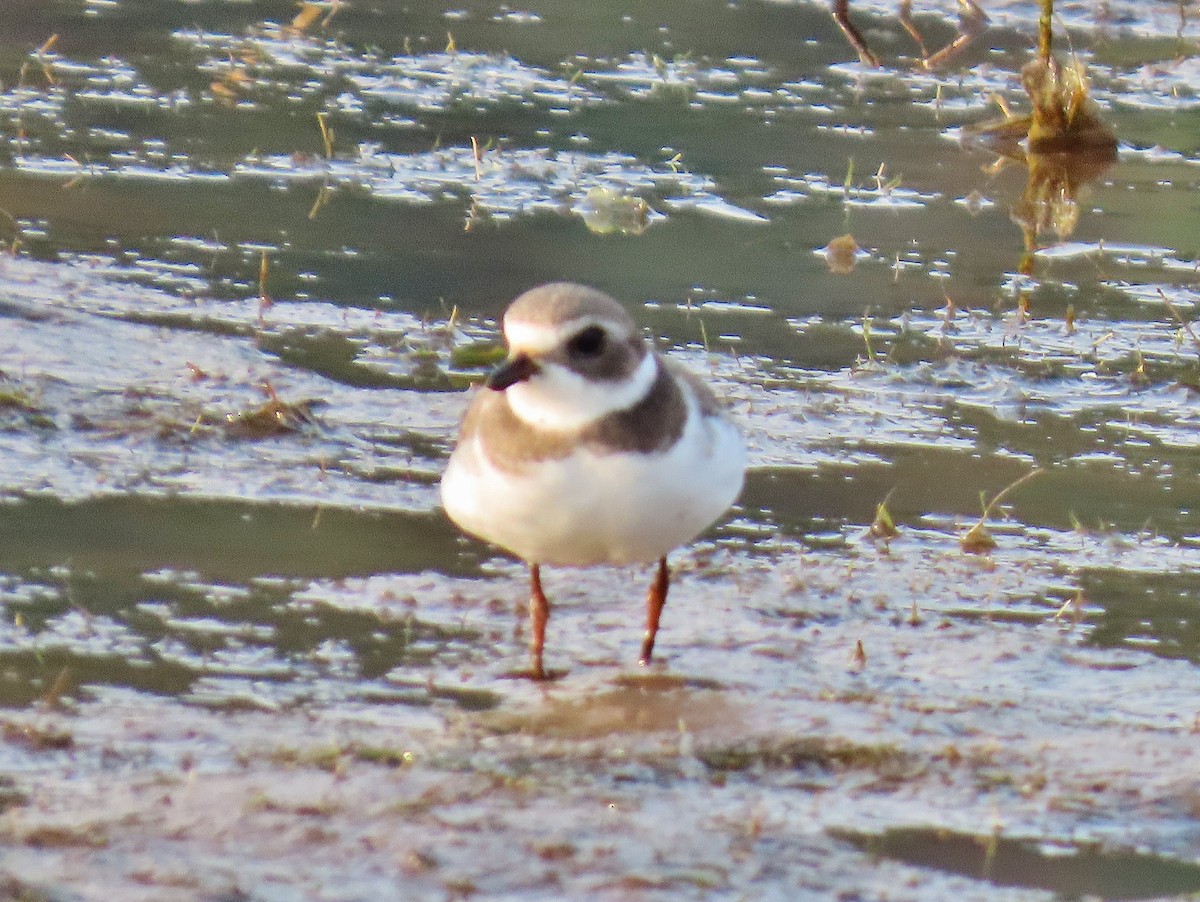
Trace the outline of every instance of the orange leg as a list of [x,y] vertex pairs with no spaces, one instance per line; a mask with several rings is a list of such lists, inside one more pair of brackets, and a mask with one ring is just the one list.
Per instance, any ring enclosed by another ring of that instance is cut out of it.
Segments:
[[548,601],[542,589],[539,564],[530,564],[531,584],[530,611],[531,633],[530,647],[531,653],[532,675],[534,679],[545,680],[546,676],[543,666],[543,651],[545,639],[545,632],[550,610]]
[[662,612],[666,602],[670,578],[666,557],[659,559],[656,577],[647,594],[647,625],[641,652],[640,663],[644,666],[650,663]]

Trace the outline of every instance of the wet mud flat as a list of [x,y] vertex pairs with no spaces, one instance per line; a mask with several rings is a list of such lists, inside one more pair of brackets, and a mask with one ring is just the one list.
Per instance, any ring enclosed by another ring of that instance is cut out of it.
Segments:
[[[912,621],[911,602],[954,597],[981,580],[1017,592],[1036,565],[993,568],[986,561],[900,543],[886,556],[869,547],[852,558],[786,548],[770,566],[726,561],[714,576],[694,556],[686,561],[664,632],[664,665],[642,673],[627,666],[636,649],[636,598],[618,598],[631,573],[589,574],[574,585],[552,620],[551,660],[569,673],[546,686],[503,677],[522,657],[519,641],[501,642],[466,665],[430,668],[425,685],[409,684],[407,701],[210,707],[114,688],[88,691],[61,710],[10,711],[3,716],[5,891],[12,898],[247,899],[490,898],[866,898],[913,899],[1148,898],[1200,890],[1196,849],[1197,674],[1189,663],[1089,647],[1079,627],[1044,616],[963,618],[928,610]],[[519,597],[523,583],[516,574],[487,584],[423,577],[417,616],[433,616],[449,591],[464,629],[506,634],[517,620],[494,599]],[[821,592],[861,598],[857,603],[818,602]]]
[[[1200,890],[1197,837],[1200,674],[1189,660],[1096,643],[1109,612],[1090,601],[1110,571],[1133,581],[1192,566],[1193,549],[1162,537],[996,519],[992,554],[964,552],[961,541],[976,518],[892,502],[901,533],[885,542],[868,537],[869,515],[820,526],[821,485],[875,500],[907,471],[899,456],[884,475],[818,439],[875,404],[915,435],[932,429],[928,402],[902,420],[866,370],[861,391],[814,373],[802,410],[783,379],[721,357],[692,358],[734,402],[756,459],[744,506],[709,538],[680,553],[655,667],[635,667],[646,573],[635,570],[550,571],[549,683],[526,680],[523,568],[458,539],[433,508],[434,479],[387,480],[365,509],[355,502],[369,467],[397,467],[396,445],[367,442],[389,421],[404,440],[405,473],[435,473],[446,445],[420,436],[448,435],[467,398],[460,391],[426,398],[408,414],[387,405],[405,391],[358,387],[262,362],[259,347],[291,329],[354,333],[364,325],[304,305],[261,335],[247,306],[242,327],[226,306],[178,302],[152,289],[112,285],[84,269],[10,259],[5,320],[22,351],[8,380],[26,394],[7,424],[10,475],[27,482],[4,514],[10,612],[3,631],[7,691],[28,702],[1,715],[3,890],[12,899],[98,899],[643,898],[1146,898]],[[244,413],[260,411],[262,378],[274,379],[283,398],[322,397],[311,422],[245,435]],[[99,533],[58,571],[41,568],[49,534]],[[791,492],[810,498],[816,517],[800,537],[779,522]],[[69,353],[74,334],[113,349],[102,365]],[[116,557],[100,539],[111,530],[142,537]],[[233,316],[228,333],[179,327]],[[406,319],[393,325],[416,340],[430,328]],[[237,547],[262,542],[280,551],[239,556]],[[136,484],[148,507],[121,499]],[[360,560],[336,550],[367,543]],[[991,485],[1009,476],[982,468]],[[370,552],[378,532],[388,552]]]

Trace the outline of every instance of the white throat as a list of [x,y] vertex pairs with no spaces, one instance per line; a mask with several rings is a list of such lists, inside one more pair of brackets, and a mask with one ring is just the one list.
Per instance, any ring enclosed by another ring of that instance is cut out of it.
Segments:
[[529,379],[512,385],[505,390],[511,410],[519,419],[536,428],[549,431],[575,431],[609,414],[632,407],[648,394],[657,378],[659,363],[655,354],[648,351],[634,372],[621,381],[591,381],[563,366],[548,362],[541,364],[539,371]]

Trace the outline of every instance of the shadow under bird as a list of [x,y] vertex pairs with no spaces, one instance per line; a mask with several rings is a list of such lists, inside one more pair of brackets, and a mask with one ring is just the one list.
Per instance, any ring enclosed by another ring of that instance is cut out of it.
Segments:
[[622,565],[657,562],[657,572],[647,597],[646,629],[639,661],[649,664],[669,586],[668,552],[694,539],[720,517],[739,496],[743,482],[747,454],[740,433],[711,390],[693,372],[653,351],[624,307],[608,295],[580,284],[554,283],[535,288],[518,297],[504,313],[503,328],[510,352],[471,401],[441,485],[442,504],[452,520],[467,532],[507,550],[530,564],[531,675],[544,680],[543,651],[550,606],[541,586],[541,566]]

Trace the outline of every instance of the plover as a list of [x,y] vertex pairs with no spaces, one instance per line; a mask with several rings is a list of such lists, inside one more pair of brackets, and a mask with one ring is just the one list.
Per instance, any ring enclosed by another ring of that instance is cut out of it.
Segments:
[[445,512],[465,531],[509,551],[529,563],[532,675],[544,680],[543,653],[549,605],[541,584],[541,566],[624,565],[657,561],[657,571],[646,600],[646,626],[640,661],[649,664],[669,586],[668,553],[708,528],[737,498],[744,479],[745,449],[739,431],[709,388],[686,368],[655,353],[621,304],[598,290],[567,282],[536,287],[517,298],[504,313],[503,328],[510,352],[470,403],[440,488]]

